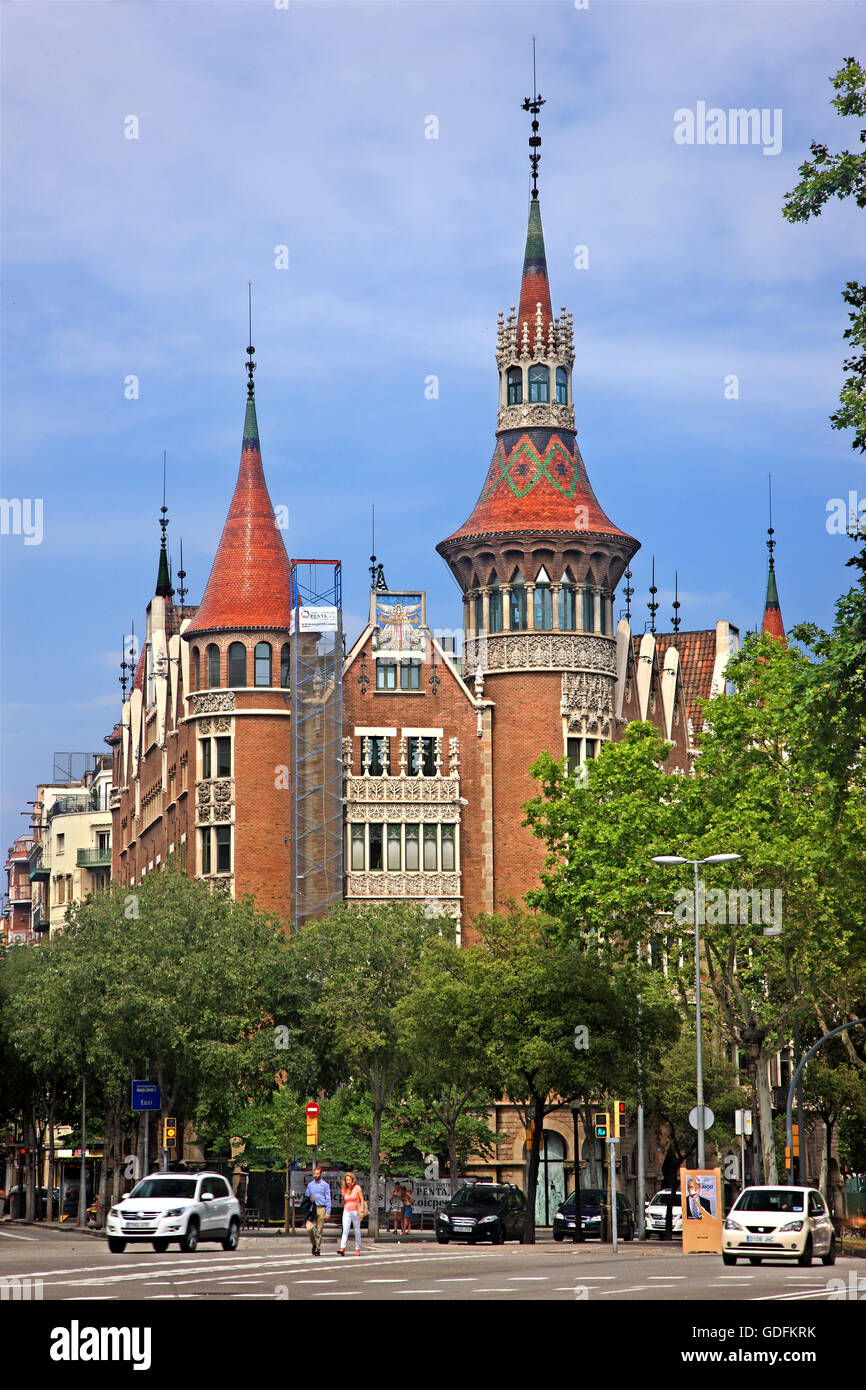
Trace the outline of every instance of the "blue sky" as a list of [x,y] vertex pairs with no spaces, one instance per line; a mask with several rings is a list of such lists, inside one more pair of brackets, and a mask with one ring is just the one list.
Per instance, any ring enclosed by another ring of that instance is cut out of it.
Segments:
[[[778,577],[784,621],[831,622],[835,597],[850,584],[849,541],[826,533],[827,500],[866,486],[850,440],[827,425],[840,386],[846,313],[840,291],[862,266],[862,213],[836,202],[816,222],[790,227],[780,209],[814,138],[855,149],[858,125],[834,114],[828,78],[850,54],[863,58],[861,5],[843,3],[617,3],[363,3],[74,3],[5,6],[2,15],[2,497],[43,498],[43,543],[3,535],[2,828],[7,846],[26,823],[19,815],[57,750],[98,750],[119,713],[118,647],[134,616],[139,631],[157,572],[162,453],[166,448],[173,561],[182,535],[191,602],[200,600],[234,484],[243,422],[247,281],[252,279],[258,416],[271,499],[290,508],[289,554],[343,559],[346,624],[354,637],[365,612],[371,501],[376,503],[378,552],[392,587],[427,588],[430,624],[447,630],[460,622],[459,592],[433,547],[468,517],[490,464],[496,411],[495,324],[518,296],[529,186],[524,99],[531,89],[531,34],[537,34],[543,141],[540,188],[553,301],[575,315],[575,410],[587,471],[608,515],[643,542],[634,567],[641,626],[653,552],[666,628],[677,567],[684,628],[729,618],[744,630],[759,621],[766,578],[767,472],[774,474]],[[782,148],[675,144],[674,112],[698,105],[782,110]],[[124,399],[124,379],[139,377],[139,399]],[[723,396],[728,375],[739,377],[739,400]],[[589,247],[589,268],[575,268],[575,246]],[[123,138],[126,117],[137,116],[139,139]],[[439,377],[438,400],[424,397],[427,376]],[[424,138],[427,117],[438,117],[438,140]],[[277,269],[275,248],[286,245],[290,267]]]

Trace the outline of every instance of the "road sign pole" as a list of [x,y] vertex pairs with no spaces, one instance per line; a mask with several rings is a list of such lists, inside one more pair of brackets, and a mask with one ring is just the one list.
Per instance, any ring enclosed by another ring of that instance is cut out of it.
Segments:
[[616,1171],[615,1145],[617,1141],[610,1135],[608,1139],[609,1163],[609,1197],[612,1244],[612,1250],[615,1255],[618,1251],[618,1242],[615,1175]]

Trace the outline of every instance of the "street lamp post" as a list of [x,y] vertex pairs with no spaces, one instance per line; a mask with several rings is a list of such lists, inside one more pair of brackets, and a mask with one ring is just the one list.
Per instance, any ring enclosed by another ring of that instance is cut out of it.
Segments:
[[741,856],[735,853],[723,853],[695,860],[676,855],[670,856],[654,856],[652,862],[664,866],[677,866],[690,863],[694,868],[695,968],[696,1000],[696,1061],[697,1083],[697,1133],[698,1169],[705,1168],[705,1140],[703,1086],[700,949],[700,900],[698,871],[700,864],[711,865],[739,860]]

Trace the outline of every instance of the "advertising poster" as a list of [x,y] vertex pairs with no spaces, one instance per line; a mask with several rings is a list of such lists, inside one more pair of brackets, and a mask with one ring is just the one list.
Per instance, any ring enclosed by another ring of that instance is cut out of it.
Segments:
[[682,1221],[682,1253],[708,1252],[722,1253],[722,1237],[723,1206],[721,1194],[721,1170],[717,1168],[710,1170],[682,1170],[681,1175]]

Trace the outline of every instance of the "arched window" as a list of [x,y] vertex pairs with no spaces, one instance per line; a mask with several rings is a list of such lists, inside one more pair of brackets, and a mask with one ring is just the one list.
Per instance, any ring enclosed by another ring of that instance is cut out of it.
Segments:
[[557,367],[556,372],[556,401],[560,404],[567,404],[567,372],[565,368]]
[[206,652],[207,664],[207,683],[209,688],[215,688],[220,687],[221,683],[220,674],[220,652],[218,646],[212,643],[208,645]]
[[519,367],[513,367],[508,369],[507,376],[507,405],[521,404],[523,400],[523,384],[522,369]]
[[526,591],[522,575],[518,572],[512,581],[510,595],[510,625],[512,631],[526,629]]
[[474,599],[474,628],[477,633],[482,633],[484,629],[483,596],[479,589]]
[[200,652],[197,647],[193,649],[192,658],[192,681],[194,690],[200,689]]
[[232,642],[228,650],[228,687],[244,687],[247,683],[247,653],[244,644],[240,642]]
[[284,643],[281,648],[280,668],[281,672],[280,681],[281,687],[285,689],[289,688],[290,682],[290,648],[288,643]]
[[552,593],[546,571],[542,567],[537,577],[534,589],[533,600],[533,609],[534,629],[539,630],[551,630],[553,626]]
[[603,593],[600,598],[600,632],[607,635],[608,629],[608,599]]
[[576,628],[575,613],[575,587],[569,578],[563,578],[559,594],[559,626],[562,631],[572,631]]
[[584,588],[582,592],[582,630],[589,632],[593,632],[595,627],[594,620],[594,594],[592,590],[588,588]]
[[499,582],[494,572],[490,579],[489,607],[489,624],[491,633],[498,633],[503,631],[503,619],[502,592],[499,586]]
[[266,642],[256,643],[254,655],[254,685],[259,686],[265,686],[270,687],[272,682],[272,650],[270,644]]
[[549,392],[550,388],[550,376],[549,367],[542,365],[534,365],[529,368],[528,376],[529,384],[529,403],[548,403],[550,398]]

